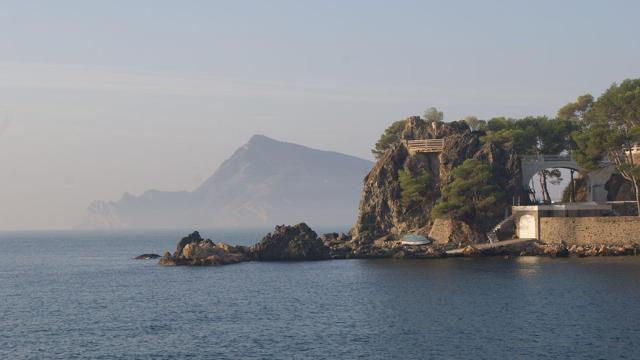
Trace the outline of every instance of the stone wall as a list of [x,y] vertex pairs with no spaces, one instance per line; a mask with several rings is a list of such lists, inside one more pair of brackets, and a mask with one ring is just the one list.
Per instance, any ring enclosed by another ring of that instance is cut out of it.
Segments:
[[430,238],[437,243],[441,244],[445,244],[449,242],[453,231],[453,227],[451,219],[435,219],[434,223],[428,236]]
[[616,216],[614,217],[547,217],[540,218],[540,240],[545,243],[550,244],[557,244],[564,240],[569,245],[585,245],[598,244],[613,245],[640,244],[640,218],[633,216]]

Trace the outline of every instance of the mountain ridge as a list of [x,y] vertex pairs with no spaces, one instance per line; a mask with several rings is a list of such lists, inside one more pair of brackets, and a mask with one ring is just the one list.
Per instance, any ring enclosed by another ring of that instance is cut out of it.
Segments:
[[274,224],[305,221],[319,225],[349,224],[355,218],[363,179],[373,165],[371,161],[332,151],[319,150],[297,144],[276,140],[263,135],[254,135],[217,168],[215,172],[192,191],[162,191],[153,189],[147,190],[138,196],[125,192],[119,201],[93,201],[87,210],[87,216],[78,227],[86,229],[137,228],[242,227],[270,226]]

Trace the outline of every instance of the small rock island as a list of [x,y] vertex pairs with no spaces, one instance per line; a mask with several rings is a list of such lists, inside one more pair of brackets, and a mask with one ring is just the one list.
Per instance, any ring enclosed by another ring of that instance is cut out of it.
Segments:
[[222,265],[254,260],[259,261],[290,261],[313,260],[326,260],[331,258],[330,249],[306,224],[302,223],[294,226],[277,226],[273,232],[268,234],[258,243],[250,247],[242,246],[232,246],[222,242],[216,243],[209,239],[203,239],[197,231],[180,240],[174,253],[165,252],[158,262],[162,265]]

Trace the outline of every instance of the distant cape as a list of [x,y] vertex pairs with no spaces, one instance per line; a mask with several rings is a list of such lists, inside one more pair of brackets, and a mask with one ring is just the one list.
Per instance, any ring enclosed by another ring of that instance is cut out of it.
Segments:
[[255,135],[219,167],[203,184],[193,191],[182,191],[174,192],[149,190],[137,197],[126,192],[119,201],[95,201],[88,207],[86,217],[78,227],[84,229],[186,228],[219,227],[257,227],[296,223],[304,221],[314,225],[349,225],[356,217],[363,179],[373,166],[371,161],[335,152],[318,150],[295,144],[278,141],[261,135]]

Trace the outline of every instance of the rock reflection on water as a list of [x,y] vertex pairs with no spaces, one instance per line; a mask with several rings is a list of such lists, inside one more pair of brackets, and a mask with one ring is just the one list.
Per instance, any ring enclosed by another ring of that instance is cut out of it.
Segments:
[[539,275],[541,271],[541,262],[542,258],[533,256],[523,256],[514,258],[514,261],[519,265],[518,269],[518,273],[523,276],[529,277]]
[[[159,359],[178,358],[207,359],[331,359],[335,358],[402,359],[447,358],[466,359],[487,358],[496,359],[635,358],[640,334],[640,257],[567,259],[555,259],[531,257],[410,260],[347,260],[282,263],[251,263],[209,268],[165,268],[150,262],[131,260],[133,255],[174,246],[178,234],[155,233],[130,235],[104,233],[91,235],[34,233],[15,236],[0,233],[0,288],[3,294],[0,303],[0,358],[66,359],[71,358]],[[238,241],[258,240],[262,234],[237,234]],[[215,233],[206,236],[231,240],[229,234],[219,238]]]

